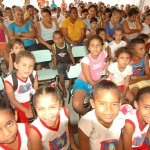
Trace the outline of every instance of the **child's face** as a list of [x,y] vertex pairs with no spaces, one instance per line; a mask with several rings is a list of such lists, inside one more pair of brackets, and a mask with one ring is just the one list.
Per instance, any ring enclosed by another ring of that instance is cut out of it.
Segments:
[[60,102],[52,95],[49,95],[45,96],[39,96],[36,102],[35,106],[37,113],[38,116],[47,126],[52,127],[56,127],[56,126],[58,122],[59,110],[60,112],[61,107]]
[[150,16],[147,16],[144,22],[148,25],[150,25]]
[[69,17],[67,16],[69,16],[67,12],[64,12],[64,17],[67,18]]
[[17,124],[15,118],[15,116],[8,111],[10,110],[0,110],[0,143],[5,144],[11,144],[15,141],[17,134]]
[[34,8],[29,8],[28,11],[27,11],[30,16],[33,16],[34,14]]
[[90,51],[92,59],[93,58],[94,58],[98,56],[99,56],[100,53],[102,49],[102,44],[100,40],[96,39],[92,39],[89,44],[88,50]]
[[116,32],[115,30],[114,36],[115,40],[121,40],[123,36],[123,35],[122,31],[117,30]]
[[91,28],[94,29],[96,28],[97,22],[95,22],[95,21],[91,23]]
[[6,16],[8,17],[12,16],[12,11],[10,10],[6,10],[5,13]]
[[113,89],[109,90],[104,89],[103,91],[102,89],[98,91],[96,97],[95,95],[95,100],[92,101],[93,104],[91,105],[95,107],[96,116],[98,120],[102,125],[106,127],[110,127],[111,126],[114,119],[115,119],[119,112],[121,104],[119,100],[118,91]]
[[147,94],[143,96],[142,100],[141,100],[137,103],[138,102],[134,102],[136,103],[138,107],[135,107],[138,109],[140,117],[142,117],[139,119],[141,119],[143,124],[150,124],[150,95],[148,94]]
[[20,51],[24,51],[25,49],[22,43],[21,45],[20,43],[18,44],[17,42],[15,45],[14,43],[13,49],[10,50],[17,55]]
[[106,39],[106,33],[107,32],[103,31],[99,33],[99,35],[103,40],[104,42]]
[[144,43],[140,43],[142,44],[136,44],[134,50],[133,49],[134,56],[135,56],[140,59],[144,57],[146,52],[146,47]]
[[130,55],[127,53],[123,53],[119,54],[119,55],[117,59],[119,69],[120,68],[127,68],[125,67],[129,64],[130,60]]
[[88,12],[84,12],[83,14],[82,12],[82,18],[86,19],[88,15]]
[[121,15],[122,14],[116,13],[112,16],[112,18],[114,23],[117,23],[115,24],[119,23],[119,22]]
[[61,46],[63,44],[64,40],[64,38],[59,34],[55,34],[53,40],[58,46]]
[[22,57],[18,63],[15,62],[14,65],[17,70],[17,76],[22,79],[26,79],[27,78],[31,75],[34,68],[34,65],[35,63],[33,59],[26,57]]

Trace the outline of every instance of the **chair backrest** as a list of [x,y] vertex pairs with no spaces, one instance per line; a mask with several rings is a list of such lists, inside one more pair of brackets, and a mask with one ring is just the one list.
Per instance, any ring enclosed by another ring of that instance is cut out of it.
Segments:
[[83,57],[87,55],[88,54],[88,50],[87,50],[86,46],[76,46],[72,47],[72,53],[74,57]]
[[50,55],[52,55],[50,51],[47,49],[43,49],[45,50],[40,50],[32,51],[33,56],[34,55],[36,62],[37,63],[43,62],[50,61],[52,60],[52,56]]
[[74,66],[70,66],[69,71],[68,70],[67,75],[69,79],[75,78],[79,77],[78,76],[81,71],[81,65],[82,64],[78,63]]
[[4,84],[2,78],[0,76],[0,90],[3,90],[4,88]]

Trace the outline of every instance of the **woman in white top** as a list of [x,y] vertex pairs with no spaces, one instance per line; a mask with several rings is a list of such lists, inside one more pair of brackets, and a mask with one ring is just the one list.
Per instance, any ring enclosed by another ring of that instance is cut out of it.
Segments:
[[131,8],[128,13],[128,18],[125,20],[124,21],[122,24],[123,30],[127,39],[129,40],[129,42],[133,39],[137,37],[142,29],[143,27],[141,21],[140,23],[140,18],[139,14],[140,15],[137,9],[138,8]]
[[51,50],[51,46],[53,43],[53,35],[54,31],[59,30],[59,28],[58,24],[56,20],[51,18],[51,12],[47,9],[42,9],[41,13],[42,17],[42,20],[38,23],[36,27],[37,39],[39,43],[39,45],[38,43],[39,49],[45,49],[49,48],[47,49]]

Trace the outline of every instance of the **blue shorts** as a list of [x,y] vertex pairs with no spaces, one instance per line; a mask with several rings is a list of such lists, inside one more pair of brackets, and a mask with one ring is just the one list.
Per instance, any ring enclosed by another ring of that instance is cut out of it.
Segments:
[[91,94],[92,86],[86,82],[78,78],[75,80],[75,82],[73,88],[73,94],[75,90],[82,90],[87,91],[88,95]]

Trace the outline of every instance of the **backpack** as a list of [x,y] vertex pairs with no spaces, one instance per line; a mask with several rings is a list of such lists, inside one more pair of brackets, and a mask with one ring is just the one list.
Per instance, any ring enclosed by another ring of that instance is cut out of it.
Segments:
[[[13,83],[13,88],[14,92],[17,90],[18,86],[18,80],[16,74],[16,70],[15,69],[9,74],[11,74]],[[32,87],[34,87],[34,78],[32,73],[29,77],[32,84]],[[7,93],[3,90],[2,93],[3,97],[7,99],[8,99]]]

